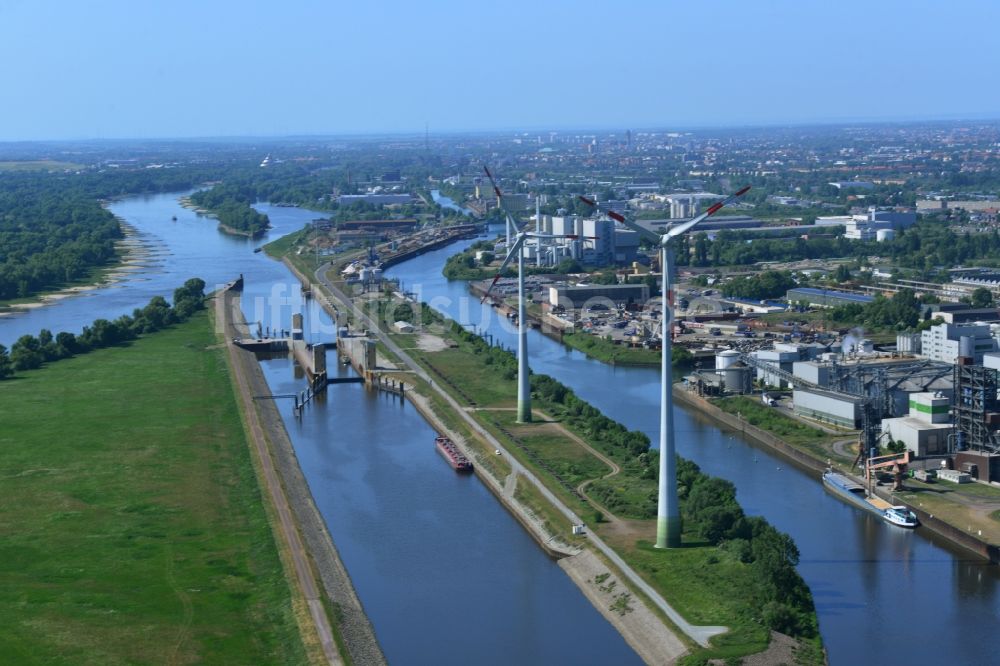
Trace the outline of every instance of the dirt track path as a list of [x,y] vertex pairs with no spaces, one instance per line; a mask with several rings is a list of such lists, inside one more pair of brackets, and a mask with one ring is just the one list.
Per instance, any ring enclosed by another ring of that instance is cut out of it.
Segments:
[[[270,391],[255,355],[227,341],[234,378],[247,422],[252,451],[258,463],[262,492],[266,492],[279,519],[274,538],[281,540],[282,549],[291,560],[292,570],[288,572],[303,594],[322,649],[325,663],[340,665],[344,663],[333,637],[331,623],[323,600],[338,609],[337,628],[353,663],[378,665],[386,662],[373,630],[315,504],[296,457],[280,414],[272,401],[254,401],[254,395],[269,395]],[[244,322],[237,293],[226,292],[218,298],[217,322],[222,325],[226,341],[248,333],[246,326],[234,322]]]

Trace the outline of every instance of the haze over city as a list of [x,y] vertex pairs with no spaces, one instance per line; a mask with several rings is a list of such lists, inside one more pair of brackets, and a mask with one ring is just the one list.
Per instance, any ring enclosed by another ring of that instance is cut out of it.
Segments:
[[159,1],[0,1],[0,653],[2,664],[243,664],[505,666],[995,664],[1000,593],[1000,106],[997,1],[524,2]]
[[613,6],[601,2],[407,3],[181,1],[155,4],[106,0],[98,2],[6,2],[0,9],[0,86],[6,101],[0,140],[313,135],[380,132],[413,133],[477,130],[643,128],[822,123],[849,121],[989,118],[1000,116],[1000,90],[983,76],[1000,65],[993,32],[1000,21],[1000,4],[984,0],[949,3],[904,1],[815,3],[787,0],[764,2],[631,2]]

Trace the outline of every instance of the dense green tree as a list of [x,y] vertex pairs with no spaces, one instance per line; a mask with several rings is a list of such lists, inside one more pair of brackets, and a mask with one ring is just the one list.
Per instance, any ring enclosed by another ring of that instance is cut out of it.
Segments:
[[770,270],[755,275],[737,277],[722,285],[721,290],[724,295],[755,300],[783,297],[789,289],[797,284],[789,271],[776,271]]
[[14,369],[7,349],[4,345],[0,344],[0,379],[8,378],[14,371]]
[[560,274],[579,273],[583,272],[583,267],[577,260],[570,258],[565,258],[556,265],[555,272]]
[[15,371],[23,371],[37,368],[41,366],[44,361],[39,340],[34,336],[26,334],[21,336],[12,346],[10,354],[11,363]]
[[988,308],[993,307],[994,303],[993,293],[988,289],[984,287],[979,287],[972,292],[971,297],[971,303],[974,308]]

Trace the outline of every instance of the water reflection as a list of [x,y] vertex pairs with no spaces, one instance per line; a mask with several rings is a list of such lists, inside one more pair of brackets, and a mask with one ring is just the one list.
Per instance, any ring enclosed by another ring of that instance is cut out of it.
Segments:
[[[677,407],[674,414],[679,453],[699,464],[706,472],[734,481],[740,502],[748,513],[761,515],[794,538],[802,554],[798,569],[814,593],[823,638],[832,664],[887,663],[927,664],[948,663],[979,664],[995,663],[996,640],[992,639],[1000,614],[997,593],[1000,577],[998,567],[969,559],[966,553],[923,529],[912,531],[899,529],[824,492],[815,473],[804,472],[701,415]],[[528,338],[532,371],[552,375],[613,418],[658,440],[658,369],[604,366],[530,329]],[[450,283],[439,273],[446,257],[474,241],[467,241],[423,255],[387,271],[451,317],[492,335],[495,341],[511,349],[517,340],[507,322],[480,308],[467,295],[465,282]]]

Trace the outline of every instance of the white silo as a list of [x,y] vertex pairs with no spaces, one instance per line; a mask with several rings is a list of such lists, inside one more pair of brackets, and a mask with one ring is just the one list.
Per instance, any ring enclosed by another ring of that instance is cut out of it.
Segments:
[[876,231],[876,238],[877,242],[884,242],[893,240],[895,237],[895,231],[892,229],[880,229]]
[[730,349],[720,352],[715,358],[717,371],[723,371],[737,362],[740,356],[739,352]]
[[721,379],[726,390],[740,392],[742,385],[742,373],[744,370],[741,363],[739,363],[740,353],[734,350],[726,350],[716,355],[715,359],[716,373]]

